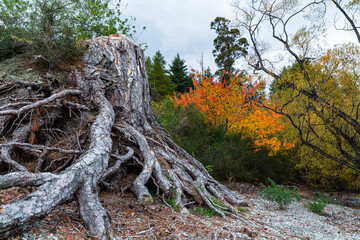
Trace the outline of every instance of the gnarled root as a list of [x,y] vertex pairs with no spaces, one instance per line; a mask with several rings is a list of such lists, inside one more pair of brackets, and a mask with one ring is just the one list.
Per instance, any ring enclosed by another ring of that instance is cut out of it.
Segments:
[[[149,91],[142,50],[136,44],[122,37],[97,38],[90,42],[88,51],[85,55],[82,71],[75,71],[70,75],[76,80],[78,89],[69,89],[50,93],[51,89],[47,88],[41,100],[28,102],[25,98],[20,100],[18,104],[5,102],[0,112],[1,133],[5,139],[0,144],[0,163],[12,168],[12,172],[0,174],[0,190],[12,187],[22,187],[33,186],[35,190],[25,197],[0,207],[0,237],[4,238],[21,229],[22,225],[27,224],[50,213],[57,205],[71,201],[77,201],[80,214],[92,235],[102,239],[114,239],[110,219],[98,198],[99,184],[109,189],[120,190],[130,189],[141,203],[148,204],[152,202],[151,190],[166,199],[170,199],[180,208],[194,203],[206,205],[222,216],[239,216],[235,206],[243,203],[242,198],[214,180],[200,163],[173,142],[154,120],[151,111]],[[33,89],[32,95],[39,92],[42,86],[20,83]],[[6,93],[14,91],[9,82],[0,87]],[[28,158],[33,159],[32,165],[23,164]],[[127,178],[134,174],[136,178]]]

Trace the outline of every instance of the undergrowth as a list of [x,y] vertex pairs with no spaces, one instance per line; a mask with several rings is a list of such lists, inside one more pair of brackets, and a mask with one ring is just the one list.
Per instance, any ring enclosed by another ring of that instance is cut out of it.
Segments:
[[274,181],[269,178],[268,177],[269,186],[265,186],[262,184],[260,184],[263,190],[259,191],[259,195],[265,199],[269,200],[278,204],[278,205],[281,210],[285,210],[290,203],[295,200],[300,200],[299,189],[295,187],[295,188],[291,189],[282,185],[277,185]]
[[240,134],[228,134],[223,126],[216,127],[207,122],[203,115],[192,106],[185,108],[181,108],[175,107],[169,97],[161,102],[157,103],[153,102],[152,107],[154,115],[159,124],[169,132],[177,144],[202,163],[210,174],[216,179],[225,181],[231,179],[238,181],[253,182],[264,181],[269,177],[279,182],[289,180],[293,171],[292,164],[288,159],[286,152],[280,153],[275,156],[269,156],[269,150],[265,149],[256,149],[250,139],[244,137]]
[[216,215],[217,213],[212,209],[208,207],[198,207],[196,208],[194,209],[196,210],[192,210],[196,213],[206,216],[212,217]]
[[315,213],[320,214],[324,212],[324,209],[327,205],[328,204],[332,202],[332,199],[326,194],[322,194],[316,199],[314,196],[311,202],[309,201],[307,201],[307,203],[306,207],[311,211]]

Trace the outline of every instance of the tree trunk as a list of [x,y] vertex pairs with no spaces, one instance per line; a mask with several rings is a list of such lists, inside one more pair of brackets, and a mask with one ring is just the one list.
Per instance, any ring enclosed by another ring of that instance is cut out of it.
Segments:
[[[0,189],[33,186],[35,190],[22,199],[0,206],[0,237],[5,238],[17,231],[24,225],[47,215],[58,205],[70,201],[77,201],[79,208],[79,213],[92,234],[101,239],[114,239],[110,223],[110,219],[98,198],[99,185],[105,188],[124,191],[130,189],[141,203],[148,204],[152,202],[149,188],[165,199],[173,198],[180,208],[190,202],[209,206],[222,216],[228,215],[237,216],[236,206],[242,203],[240,196],[224,187],[211,177],[200,163],[173,142],[155,120],[151,112],[150,91],[145,68],[143,52],[139,46],[126,38],[109,36],[97,38],[88,42],[81,69],[73,71],[68,78],[67,89],[61,91],[52,87],[30,82],[18,81],[5,82],[0,87],[2,96],[16,96],[16,101],[9,101],[2,97],[0,111],[1,136],[5,139],[0,145],[1,150],[0,163],[13,170],[9,173],[0,174]],[[30,164],[22,164],[30,158],[34,161]],[[41,99],[36,101],[27,99]]]

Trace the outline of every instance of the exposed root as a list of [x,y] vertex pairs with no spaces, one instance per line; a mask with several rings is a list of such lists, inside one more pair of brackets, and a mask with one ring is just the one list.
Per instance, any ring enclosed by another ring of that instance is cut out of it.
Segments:
[[77,90],[65,90],[58,93],[54,94],[48,98],[36,102],[32,104],[26,105],[16,110],[8,110],[0,111],[0,116],[5,115],[20,115],[30,110],[41,106],[49,103],[59,98],[63,97],[67,95],[72,95],[77,94],[77,95],[81,94],[81,91]]
[[[110,219],[98,198],[99,184],[110,189],[123,191],[130,188],[140,202],[145,205],[152,202],[151,189],[164,199],[173,199],[179,209],[194,204],[206,205],[222,216],[238,216],[236,206],[244,202],[241,197],[220,184],[209,175],[203,165],[174,143],[168,135],[161,129],[152,116],[150,102],[149,91],[142,51],[138,46],[124,38],[118,37],[112,40],[108,38],[99,38],[89,43],[89,48],[84,57],[83,69],[71,73],[70,77],[75,79],[78,89],[68,89],[51,95],[49,88],[45,90],[41,85],[18,81],[16,85],[30,86],[30,90],[22,90],[7,83],[0,86],[1,94],[12,94],[19,93],[25,95],[16,102],[8,102],[5,98],[0,102],[6,105],[0,109],[0,124],[3,139],[0,145],[1,151],[0,162],[11,167],[12,172],[0,174],[0,189],[31,186],[38,187],[24,198],[0,207],[0,238],[9,236],[16,231],[21,230],[21,226],[46,215],[57,205],[74,200],[78,203],[80,214],[92,235],[102,239],[110,239],[114,238],[110,223]],[[42,98],[34,102],[30,101],[35,96]]]

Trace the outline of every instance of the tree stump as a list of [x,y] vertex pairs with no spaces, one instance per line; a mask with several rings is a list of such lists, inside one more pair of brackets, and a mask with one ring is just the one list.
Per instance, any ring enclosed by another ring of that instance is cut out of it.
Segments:
[[190,202],[208,206],[223,216],[228,215],[237,216],[236,206],[242,203],[241,197],[213,179],[199,162],[173,142],[152,116],[149,88],[143,52],[137,44],[119,35],[113,36],[96,38],[87,42],[87,49],[80,68],[70,73],[66,85],[56,88],[50,84],[41,84],[17,80],[0,83],[0,103],[1,149],[0,162],[12,171],[0,174],[0,189],[32,186],[33,191],[25,197],[0,207],[0,237],[5,238],[18,231],[22,226],[47,215],[58,205],[71,201],[77,201],[79,208],[79,213],[93,236],[103,239],[113,239],[114,235],[110,224],[110,219],[98,198],[99,187],[120,191],[131,190],[142,204],[152,203],[149,187],[164,199],[174,198],[177,206],[181,207]]

